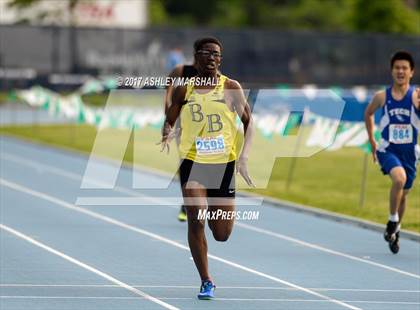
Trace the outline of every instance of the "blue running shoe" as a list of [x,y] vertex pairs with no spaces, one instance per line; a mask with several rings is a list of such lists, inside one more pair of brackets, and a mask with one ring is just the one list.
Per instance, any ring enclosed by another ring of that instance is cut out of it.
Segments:
[[214,291],[216,287],[210,280],[205,280],[207,281],[203,281],[200,290],[200,292],[197,297],[201,300],[209,300],[214,298]]

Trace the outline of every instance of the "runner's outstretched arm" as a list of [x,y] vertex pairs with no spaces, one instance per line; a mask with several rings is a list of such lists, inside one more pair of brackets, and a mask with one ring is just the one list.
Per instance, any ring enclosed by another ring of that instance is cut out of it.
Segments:
[[237,162],[237,171],[244,179],[249,186],[255,187],[249,175],[247,168],[247,164],[252,141],[254,128],[253,127],[253,121],[250,107],[246,100],[241,86],[238,82],[233,80],[229,80],[227,87],[231,93],[233,105],[243,124],[244,128],[244,142],[242,150]]
[[367,130],[369,141],[371,146],[372,154],[374,162],[378,161],[377,160],[376,154],[377,146],[374,135],[374,114],[376,110],[383,106],[385,99],[385,93],[382,91],[376,93],[373,98],[369,105],[367,107],[364,114],[365,124]]
[[176,136],[177,132],[174,132],[173,127],[176,121],[180,114],[181,109],[184,102],[185,92],[186,91],[185,87],[178,86],[174,91],[172,98],[172,103],[167,111],[165,120],[162,129],[162,138],[159,144],[162,144],[161,152],[167,149],[167,153],[169,153],[169,145],[172,139]]

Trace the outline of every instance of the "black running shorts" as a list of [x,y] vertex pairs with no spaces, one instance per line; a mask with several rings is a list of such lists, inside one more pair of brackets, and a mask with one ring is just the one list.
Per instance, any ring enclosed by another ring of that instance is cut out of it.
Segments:
[[209,164],[197,163],[191,160],[185,159],[181,163],[179,171],[180,179],[182,188],[188,181],[195,181],[204,186],[207,190],[207,197],[222,197],[235,198],[235,161],[222,164]]

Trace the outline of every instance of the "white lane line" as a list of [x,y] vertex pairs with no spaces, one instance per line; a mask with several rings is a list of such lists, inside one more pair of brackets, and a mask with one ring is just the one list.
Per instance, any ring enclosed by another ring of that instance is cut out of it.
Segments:
[[72,257],[52,248],[14,229],[10,227],[0,223],[0,228],[30,243],[62,258],[91,272],[96,274],[101,277],[131,292],[163,307],[170,310],[180,310],[180,309],[160,300],[137,289],[111,276],[106,273],[99,270]]
[[[38,287],[47,288],[49,287],[54,288],[63,288],[68,287],[73,288],[77,287],[88,288],[119,288],[119,285],[95,284],[0,284],[0,287],[23,287],[34,288]],[[366,289],[344,288],[307,288],[316,291],[328,291],[351,292],[360,292],[397,293],[420,293],[420,290],[402,290],[380,289]],[[274,290],[297,291],[297,289],[289,287],[267,286],[217,286],[217,290],[224,289],[235,289],[266,290]],[[132,287],[139,288],[159,288],[190,289],[195,289],[198,287],[195,285],[141,285],[131,284]]]
[[250,225],[238,222],[236,222],[235,225],[243,228],[263,234],[268,235],[273,237],[291,242],[296,243],[303,246],[311,248],[331,254],[338,256],[344,257],[352,260],[364,263],[378,267],[401,274],[418,279],[420,279],[420,275],[401,270],[399,269],[382,264],[364,259],[347,254],[330,249],[314,244],[284,235]]
[[[2,159],[30,167],[36,170],[41,173],[50,173],[65,177],[73,180],[80,181],[82,177],[78,174],[59,168],[50,165],[37,162],[33,160],[29,160],[17,155],[13,155],[9,153],[5,152],[1,152],[1,159]],[[105,185],[105,183],[95,179],[87,179],[87,182],[98,186]]]
[[[0,184],[14,190],[34,196],[74,211],[88,215],[92,217],[103,221],[141,234],[160,241],[173,246],[190,252],[189,247],[180,243],[151,232],[138,228],[104,215],[74,205],[67,202],[44,193],[39,192],[1,178],[0,179]],[[208,253],[208,257],[214,260],[221,262],[225,264],[261,277],[292,287],[312,295],[352,310],[361,310],[359,308],[321,294],[303,287],[259,271],[236,263]]]
[[[145,196],[139,197],[140,196],[135,197],[107,196],[98,196],[96,197],[78,197],[75,203],[76,205],[85,206],[128,206],[150,206],[152,197]],[[154,205],[171,206],[178,206],[183,204],[184,202],[183,198],[178,196],[179,197],[153,197],[153,201]],[[244,197],[237,197],[235,200],[235,204],[238,206],[253,206],[262,205],[263,201],[263,198],[257,199],[253,198],[251,199]],[[220,202],[219,205],[224,205],[226,202]],[[213,202],[213,205],[217,205],[217,202]]]
[[[378,267],[383,269],[401,274],[419,279],[420,279],[420,275],[416,274],[383,264],[357,257],[352,255],[337,251],[311,243],[287,236],[275,232],[239,222],[236,222],[235,225],[248,230],[267,235],[284,240],[327,253],[356,261]],[[19,159],[13,158],[11,154],[5,153],[1,154],[6,154],[5,159],[13,161],[36,168],[37,167],[47,170],[51,168],[51,172],[68,178],[69,172],[49,165],[43,164],[17,156]],[[128,194],[132,196],[138,196],[148,197],[125,188],[117,187],[114,189],[119,192]],[[71,173],[72,177],[70,178],[79,181],[83,178],[79,175]],[[161,205],[161,200],[150,197],[150,201]],[[166,206],[178,209],[178,206]],[[91,182],[97,182],[97,180],[91,180]]]
[[[133,197],[126,197],[122,196],[118,197],[112,197],[108,196],[104,197],[78,197],[75,204],[85,206],[113,206],[118,205],[131,206],[129,205],[139,206],[143,205],[150,206],[150,204],[165,206],[170,208],[179,209],[178,205],[183,204],[183,198],[178,196],[176,197],[154,197],[148,196],[121,186],[115,186],[112,190],[116,192],[128,195]],[[46,164],[40,163],[33,160],[29,160],[17,155],[13,155],[2,151],[1,156],[2,159],[30,167],[41,173],[49,173],[53,174],[77,181],[82,181],[83,177],[79,174]],[[252,206],[261,205],[264,199],[260,198],[236,197],[236,205],[247,206]],[[87,178],[84,181],[98,187],[108,187],[108,184],[106,184],[97,179]]]
[[[420,275],[406,271],[393,267],[341,252],[337,251],[291,237],[274,232],[270,230],[260,228],[239,222],[236,222],[235,225],[248,230],[267,235],[294,243],[320,251],[349,259],[394,272],[418,279],[420,279]],[[51,166],[51,172],[61,176],[67,177],[71,174],[73,180],[81,181],[82,177],[80,175],[71,173],[65,170],[48,165],[39,163],[31,160],[25,159],[17,155],[16,156],[8,153],[1,153],[7,156],[2,155],[4,159],[13,161],[36,168],[49,170]],[[115,190],[122,193],[125,193],[132,196],[144,197],[154,203],[161,205],[178,209],[178,206],[161,204],[163,203],[158,199],[150,197],[150,198],[144,195],[128,189],[120,187],[116,187]],[[95,180],[91,180],[91,182],[98,182]],[[18,159],[12,157],[18,157]]]
[[[124,300],[141,299],[145,299],[142,297],[133,297],[111,296],[33,296],[11,295],[1,295],[0,299],[74,299],[78,300],[82,299],[105,300]],[[265,302],[296,302],[323,303],[327,303],[327,300],[311,299],[289,299],[267,298],[216,298],[212,301],[245,301],[250,302],[254,301]],[[394,301],[379,301],[357,300],[346,300],[345,302],[353,303],[368,304],[379,304],[402,305],[420,305],[420,302]],[[159,297],[159,299],[166,300],[195,300],[195,298],[187,297]]]
[[[67,170],[46,164],[40,163],[36,161],[27,159],[17,155],[13,155],[9,153],[5,152],[1,152],[1,159],[13,162],[21,165],[25,165],[34,169],[38,171],[57,175],[73,180],[80,182],[83,177],[79,174],[71,172]],[[141,197],[151,203],[160,205],[161,204],[160,200],[155,198],[146,196],[133,190],[118,186],[115,186],[112,190],[120,193],[135,197]],[[99,187],[106,187],[109,185],[104,183],[97,179],[86,178],[86,182]],[[168,205],[168,207],[179,209],[179,206],[173,206]]]

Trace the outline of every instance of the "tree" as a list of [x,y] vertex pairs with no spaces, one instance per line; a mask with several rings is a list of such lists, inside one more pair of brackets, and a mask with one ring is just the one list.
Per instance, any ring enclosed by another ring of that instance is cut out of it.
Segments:
[[410,9],[402,0],[373,0],[369,1],[359,0],[355,0],[352,21],[354,30],[361,32],[397,33],[412,34],[416,34],[420,33],[420,13]]
[[420,13],[418,12],[420,0],[228,0],[208,0],[204,3],[200,3],[194,0],[152,0],[149,9],[152,24],[171,26],[195,26],[193,25],[224,27],[267,27],[279,29],[325,31],[400,33],[420,33]]

